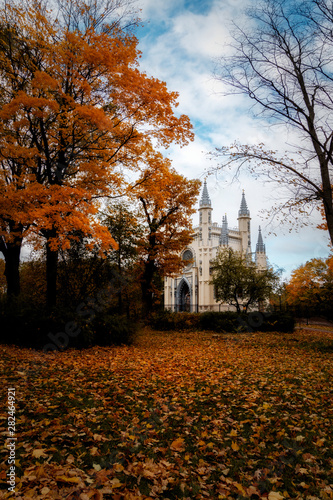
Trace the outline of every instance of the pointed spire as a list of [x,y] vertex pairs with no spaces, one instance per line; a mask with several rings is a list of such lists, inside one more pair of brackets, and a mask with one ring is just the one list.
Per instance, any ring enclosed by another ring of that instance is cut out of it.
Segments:
[[261,227],[259,225],[258,240],[256,246],[256,252],[259,253],[265,253],[265,245],[264,245],[261,231]]
[[211,207],[211,201],[209,197],[206,180],[205,180],[201,199],[200,202],[200,207]]
[[219,240],[220,245],[228,245],[228,228],[227,215],[226,215],[222,217],[222,228],[220,238],[220,242]]
[[243,189],[241,204],[240,209],[238,213],[239,216],[250,216],[250,212],[247,206],[246,200],[245,197],[245,193]]

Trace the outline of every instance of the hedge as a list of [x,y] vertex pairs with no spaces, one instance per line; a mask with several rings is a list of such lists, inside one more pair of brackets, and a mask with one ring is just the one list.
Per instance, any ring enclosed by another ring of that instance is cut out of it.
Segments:
[[233,332],[231,333],[248,331],[249,332],[261,331],[266,332],[272,331],[289,332],[294,331],[295,321],[292,316],[285,313],[263,313],[256,311],[247,314],[234,312],[215,312],[211,311],[202,313],[172,312],[165,310],[152,315],[150,321],[151,327],[157,330],[164,331],[181,331],[185,330],[212,331],[220,333]]
[[137,324],[123,316],[112,314],[106,311],[83,317],[78,315],[74,312],[62,310],[51,313],[35,310],[14,311],[0,313],[1,328],[0,333],[0,343],[45,350],[45,352],[53,350],[62,350],[66,348],[84,348],[96,345],[104,346],[113,345],[131,344],[137,330]]

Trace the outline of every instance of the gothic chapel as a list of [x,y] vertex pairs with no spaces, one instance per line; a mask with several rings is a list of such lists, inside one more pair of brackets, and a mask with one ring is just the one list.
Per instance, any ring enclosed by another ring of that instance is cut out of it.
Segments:
[[[226,214],[222,219],[222,226],[212,221],[212,207],[208,192],[207,185],[205,180],[199,207],[199,226],[194,228],[193,241],[182,253],[182,259],[188,262],[181,275],[165,278],[164,289],[164,300],[165,308],[174,311],[188,311],[193,312],[234,310],[226,304],[220,304],[215,301],[214,294],[214,286],[210,284],[211,276],[211,262],[216,256],[219,249],[224,246],[229,247],[252,259],[250,225],[251,217],[243,191],[238,217],[238,228],[229,228]],[[260,227],[254,257],[258,270],[267,268],[267,259]]]

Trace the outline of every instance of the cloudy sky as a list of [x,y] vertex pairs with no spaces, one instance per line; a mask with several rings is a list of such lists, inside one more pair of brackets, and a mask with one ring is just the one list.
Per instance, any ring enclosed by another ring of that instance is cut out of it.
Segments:
[[[187,177],[205,179],[206,171],[216,164],[210,161],[207,154],[217,147],[226,146],[237,140],[242,143],[264,143],[271,148],[284,150],[289,139],[284,130],[268,127],[250,114],[251,103],[243,96],[222,96],[220,84],[213,76],[218,56],[228,50],[229,30],[232,21],[247,22],[242,10],[247,0],[138,0],[144,26],[138,30],[139,47],[142,52],[141,68],[149,74],[166,82],[169,90],[179,92],[179,106],[176,113],[183,113],[189,116],[194,127],[195,141],[183,149],[177,147],[171,148],[166,153],[173,161],[174,168]],[[319,218],[314,214],[311,226],[290,232],[291,226],[273,226],[260,216],[260,211],[271,206],[276,194],[275,187],[256,180],[245,174],[232,184],[232,172],[222,172],[217,177],[209,176],[207,182],[213,208],[213,220],[220,224],[222,216],[227,213],[230,228],[237,226],[237,216],[243,188],[252,219],[252,250],[254,251],[257,238],[258,226],[261,225],[269,259],[272,264],[285,269],[285,276],[301,264],[314,257],[325,257],[329,254],[327,233],[314,228]],[[196,215],[193,223],[199,222]]]

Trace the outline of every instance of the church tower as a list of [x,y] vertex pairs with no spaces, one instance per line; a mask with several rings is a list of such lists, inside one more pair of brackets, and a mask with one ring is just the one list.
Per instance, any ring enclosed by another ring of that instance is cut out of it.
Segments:
[[261,227],[259,226],[258,236],[258,240],[256,246],[256,250],[255,257],[256,265],[259,270],[267,269],[267,262],[265,246],[263,242],[262,234],[261,231]]
[[211,201],[209,197],[206,180],[205,180],[201,199],[199,205],[199,221],[200,232],[199,239],[203,245],[209,245],[208,241],[211,240],[211,230],[212,214],[212,210]]
[[238,221],[239,231],[241,236],[242,242],[242,253],[245,255],[251,255],[251,242],[250,223],[251,219],[249,210],[246,202],[244,190],[243,190],[241,202],[240,209],[238,213]]

